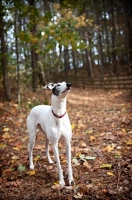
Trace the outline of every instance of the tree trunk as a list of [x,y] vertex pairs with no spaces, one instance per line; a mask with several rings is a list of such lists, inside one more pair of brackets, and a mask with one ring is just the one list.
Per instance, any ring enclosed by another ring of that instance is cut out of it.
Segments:
[[75,50],[72,49],[72,56],[73,62],[73,66],[75,73],[75,77],[77,74],[77,69],[75,56]]
[[112,4],[111,9],[111,14],[112,28],[111,36],[112,42],[112,63],[114,67],[114,73],[116,74],[117,73],[116,64],[116,51],[115,46],[116,48],[115,43],[115,16],[114,11],[115,7],[114,2],[115,1],[111,0],[111,6]]
[[[93,73],[92,66],[91,58],[89,53],[88,48],[83,51],[85,51],[86,59],[86,70],[89,77],[93,77]],[[88,34],[85,29],[85,27],[82,31],[83,39],[87,45],[88,36]]]
[[98,46],[99,60],[99,64],[101,76],[103,76],[104,72],[103,66],[104,62],[103,56],[102,45],[102,38],[101,34],[100,25],[101,19],[99,18],[100,16],[100,4],[97,4],[97,2],[93,1],[94,5],[93,3],[94,7],[95,13],[95,19],[97,26],[97,38]]
[[[33,44],[31,44],[31,60],[32,74],[32,86],[33,92],[36,92],[37,88],[37,55],[36,50]],[[31,32],[34,37],[36,33],[36,26],[35,21],[33,26],[32,24]],[[30,6],[34,7],[35,5],[35,0],[29,0],[29,2]],[[31,20],[33,20],[32,18]]]
[[110,53],[109,46],[108,31],[107,25],[106,14],[106,4],[105,6],[106,2],[105,0],[102,0],[104,15],[104,26],[106,38],[106,45],[107,43],[106,47],[107,45],[107,50],[106,63],[106,67],[108,67],[109,74],[111,77],[112,71],[111,73],[110,59]]
[[66,76],[68,74],[69,66],[69,59],[68,52],[68,47],[66,48],[65,46],[64,48],[64,69]]
[[127,31],[126,29],[126,33],[127,37],[126,41],[127,39],[126,45],[128,65],[128,73],[129,75],[132,74],[132,22],[131,24],[132,20],[132,2],[129,0],[128,0],[124,2],[125,6],[124,4],[125,10],[125,15],[126,23],[125,23]]
[[85,50],[86,55],[86,59],[87,65],[86,63],[87,67],[88,76],[93,77],[92,66],[91,62],[91,58],[89,54],[88,49]]
[[18,14],[16,9],[15,14],[15,29],[16,39],[15,37],[16,41],[15,40],[16,44],[16,54],[17,68],[17,93],[18,103],[20,106],[20,74],[19,63],[19,59],[18,44],[18,39],[17,35],[18,27],[17,23],[19,22],[18,18]]
[[8,74],[8,67],[7,52],[7,48],[5,39],[4,34],[4,27],[3,16],[4,16],[2,3],[0,0],[0,31],[1,47],[1,52],[2,56],[1,60],[2,66],[3,82],[5,94],[6,100],[9,101],[11,100],[10,91],[9,85]]

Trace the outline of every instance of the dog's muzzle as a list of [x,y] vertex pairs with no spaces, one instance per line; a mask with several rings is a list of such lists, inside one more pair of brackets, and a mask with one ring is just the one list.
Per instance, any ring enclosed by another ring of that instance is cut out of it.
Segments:
[[72,84],[70,83],[66,83],[67,88],[61,93],[65,93],[64,92],[71,89]]

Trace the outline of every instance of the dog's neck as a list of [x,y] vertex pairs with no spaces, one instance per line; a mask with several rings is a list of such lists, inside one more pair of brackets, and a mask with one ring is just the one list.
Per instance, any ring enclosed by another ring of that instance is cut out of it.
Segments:
[[61,116],[66,112],[66,97],[64,96],[65,97],[60,96],[52,95],[51,100],[51,108],[56,115]]

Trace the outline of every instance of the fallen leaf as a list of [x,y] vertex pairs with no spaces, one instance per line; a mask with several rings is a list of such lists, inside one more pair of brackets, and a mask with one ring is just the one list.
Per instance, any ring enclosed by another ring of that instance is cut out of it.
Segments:
[[56,184],[50,187],[53,189],[57,189],[60,188],[60,185],[58,184]]
[[102,150],[104,151],[108,151],[108,153],[112,151],[114,148],[113,146],[109,145],[107,146]]
[[7,132],[5,132],[2,137],[5,139],[9,139],[10,137],[9,133]]
[[87,146],[86,143],[82,142],[81,145],[82,147],[86,147]]
[[62,163],[66,163],[67,161],[68,160],[64,159],[63,158]]
[[5,128],[1,131],[6,132],[10,131],[9,130],[9,128]]
[[18,171],[21,172],[25,171],[26,169],[26,167],[21,165],[18,167]]
[[89,160],[93,160],[97,158],[93,156],[86,156],[85,159]]
[[1,142],[0,147],[0,148],[4,148],[8,146],[6,144],[2,144]]
[[111,169],[112,165],[113,164],[103,164],[99,166],[101,167],[99,168],[107,168]]
[[2,171],[4,172],[1,173],[5,174],[9,172],[11,172],[15,170],[13,168],[9,168]]
[[41,156],[39,155],[37,155],[34,159],[34,161],[38,161],[39,160]]
[[85,161],[85,156],[86,155],[82,154],[78,157],[83,161]]
[[72,161],[76,164],[74,165],[79,165],[78,159],[77,158],[73,158]]
[[108,172],[106,173],[110,176],[116,176],[111,172]]
[[90,134],[94,132],[93,131],[92,129],[89,130],[88,131],[87,129],[86,134]]
[[126,144],[128,145],[132,145],[132,139],[131,139],[127,141]]
[[90,141],[93,141],[97,139],[93,136],[90,136]]
[[81,199],[83,195],[81,193],[77,193],[74,197],[74,198],[79,199]]
[[65,189],[69,190],[73,189],[73,186],[65,186]]
[[123,127],[122,132],[125,133],[126,133],[126,131]]
[[29,170],[31,171],[27,171],[26,174],[30,176],[36,175],[34,174],[36,173],[35,170]]
[[76,127],[75,126],[74,124],[71,124],[71,128],[72,130]]
[[58,185],[59,184],[59,180],[58,179],[55,183],[54,181],[54,185]]
[[90,171],[91,167],[87,161],[86,160],[83,164],[83,166],[87,167]]

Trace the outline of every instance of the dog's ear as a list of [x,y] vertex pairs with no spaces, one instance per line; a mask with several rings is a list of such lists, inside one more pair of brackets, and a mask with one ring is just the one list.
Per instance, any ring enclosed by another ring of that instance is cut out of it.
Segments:
[[48,89],[52,90],[55,86],[57,84],[54,83],[51,83],[47,84],[44,88],[44,89]]

